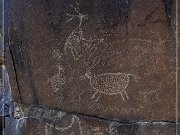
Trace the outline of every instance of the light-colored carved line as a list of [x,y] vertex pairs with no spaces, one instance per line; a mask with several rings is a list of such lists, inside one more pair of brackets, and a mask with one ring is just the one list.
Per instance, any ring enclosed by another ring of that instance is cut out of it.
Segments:
[[83,135],[83,131],[80,120],[77,116],[73,115],[72,118],[70,125],[69,125],[66,127],[61,128],[63,127],[56,127],[56,130],[64,131],[69,129],[72,128],[72,127],[74,124],[76,120],[78,122],[78,126],[80,131],[80,135]]

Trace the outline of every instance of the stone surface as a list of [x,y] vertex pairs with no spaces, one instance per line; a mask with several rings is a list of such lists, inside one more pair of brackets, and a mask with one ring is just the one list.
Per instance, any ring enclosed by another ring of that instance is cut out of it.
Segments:
[[[180,97],[180,91],[179,93],[180,85],[180,73],[179,69],[180,69],[179,67],[180,63],[180,46],[179,48],[180,44],[180,27],[179,29],[180,23],[180,17],[178,16],[180,16],[178,13],[177,17],[178,21],[177,22],[177,27],[178,25],[177,30],[177,37],[176,35],[177,39],[177,48],[178,46],[177,50],[178,52],[177,59],[178,57],[177,64],[178,64],[177,67],[178,65],[176,72],[177,70],[177,76],[178,74],[177,78],[178,78],[177,86],[178,100],[178,112],[177,110],[178,114],[178,119],[180,122],[180,99],[179,101]],[[178,9],[177,11],[179,14],[180,10],[180,2],[178,2],[177,5]],[[180,129],[179,132],[180,134]]]
[[4,66],[0,66],[0,116],[8,116],[9,114],[9,108],[11,97],[11,90],[9,82],[9,77],[7,73],[7,71]]
[[166,11],[163,0],[139,0],[126,2],[121,0],[116,1],[112,0],[81,0],[77,1],[71,0],[18,0],[20,1],[12,0],[10,47],[6,50],[7,66],[11,81],[13,101],[30,105],[43,106],[54,109],[59,109],[68,112],[73,112],[121,121],[175,121],[176,115],[175,94],[176,96],[176,65],[174,25],[174,10],[172,13],[172,18],[166,17],[171,15]]
[[107,121],[100,119],[93,118],[85,116],[69,114],[66,114],[59,120],[54,121],[54,122],[46,120],[40,119],[29,118],[27,119],[6,119],[7,128],[7,135],[11,135],[13,132],[13,135],[20,135],[18,134],[25,135],[176,135],[176,128],[175,124],[159,123],[153,123],[149,124],[145,123],[144,124],[140,123],[132,124],[124,124],[113,121]]
[[[31,106],[26,106],[16,103],[13,106],[14,110],[11,118],[6,118],[5,121],[5,130],[4,130],[6,135],[12,135],[10,134],[17,135],[59,135],[132,135],[176,135],[176,122],[130,122],[132,123],[124,122],[120,122],[106,119],[102,119],[91,116],[87,116],[75,113],[66,113],[61,111],[53,110],[46,108]],[[178,124],[177,128],[179,128]]]

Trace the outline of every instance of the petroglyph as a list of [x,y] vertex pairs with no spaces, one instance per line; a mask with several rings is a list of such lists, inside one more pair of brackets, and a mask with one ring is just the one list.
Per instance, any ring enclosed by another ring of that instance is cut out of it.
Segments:
[[80,12],[79,8],[79,4],[77,2],[77,7],[75,7],[71,5],[70,5],[74,10],[76,14],[75,15],[65,14],[71,18],[66,21],[69,22],[75,19],[76,18],[80,19],[79,20],[79,23],[77,27],[72,32],[68,37],[65,44],[64,48],[64,52],[67,53],[67,49],[70,49],[74,59],[75,60],[77,61],[85,52],[89,44],[90,42],[91,44],[91,39],[88,40],[84,38],[83,33],[81,26],[84,19],[88,19],[87,16],[88,15],[84,15]]
[[67,53],[67,48],[69,48],[71,52],[71,54],[72,54],[75,61],[79,60],[79,58],[81,58],[85,53],[89,47],[92,43],[92,40],[90,39],[88,40],[83,37],[83,32],[81,28],[79,28],[77,29],[70,34],[66,41],[64,49],[64,52]]
[[67,54],[68,54],[69,49],[71,54],[72,55],[74,60],[77,61],[80,59],[81,59],[84,61],[84,65],[86,69],[86,72],[88,72],[96,66],[100,61],[101,56],[102,54],[106,49],[108,45],[105,43],[103,38],[98,39],[90,37],[86,37],[83,35],[83,31],[82,26],[83,20],[88,19],[87,15],[85,15],[80,12],[79,5],[77,2],[75,7],[71,5],[71,7],[75,12],[75,14],[74,15],[66,14],[71,18],[66,21],[69,22],[77,18],[79,21],[79,23],[77,27],[72,32],[68,37],[65,43],[64,49],[64,53]]
[[53,49],[53,58],[57,59],[58,60],[62,60],[63,54],[58,51],[60,50],[56,49]]
[[72,8],[73,8],[76,14],[73,15],[69,14],[65,14],[70,17],[66,22],[66,23],[71,21],[76,18],[80,19],[79,20],[79,24],[78,27],[81,27],[83,20],[83,19],[87,19],[87,15],[83,15],[80,11],[79,5],[80,5],[77,1],[76,3],[76,7],[75,7],[72,5],[69,6]]
[[131,38],[129,39],[130,43],[135,42],[133,41],[137,42],[135,41],[142,42],[144,43],[142,44],[150,44],[153,45],[151,44],[159,45],[160,43],[160,45],[164,44],[168,41],[171,41],[171,38],[169,38],[170,36],[168,32],[167,31],[166,36],[164,40],[161,38],[162,36],[161,37],[159,33],[156,33],[151,30],[150,29],[150,33],[152,33],[157,39],[158,37],[158,42],[150,41],[152,40],[140,39],[135,39]]
[[[55,127],[56,130],[61,132],[61,133],[69,131],[71,132],[71,130],[73,127],[74,126],[78,126],[78,130],[79,134],[78,132],[79,135],[84,135],[83,132],[82,125],[81,127],[81,122],[79,118],[79,116],[78,118],[75,114],[74,116],[73,114],[71,122],[68,126],[64,127]],[[73,129],[71,134],[75,134],[73,132]]]
[[129,98],[129,97],[127,93],[126,89],[129,84],[130,79],[129,76],[132,76],[135,80],[137,82],[139,78],[132,74],[120,73],[121,72],[117,73],[108,73],[97,75],[91,75],[91,73],[84,73],[86,74],[79,79],[84,79],[84,77],[87,77],[89,80],[91,87],[96,91],[91,98],[94,99],[97,94],[99,93],[107,95],[112,95],[121,94],[123,101],[125,100],[124,95],[125,95],[128,100]]
[[65,80],[63,76],[64,71],[64,67],[63,67],[61,62],[63,54],[58,51],[59,50],[53,49],[53,58],[56,59],[57,63],[56,67],[58,71],[57,74],[48,79],[48,82],[50,82],[52,86],[53,91],[56,92],[65,84]]
[[46,123],[45,126],[45,130],[44,128],[45,134],[46,135],[50,135],[54,133],[52,133],[53,125],[51,124]]

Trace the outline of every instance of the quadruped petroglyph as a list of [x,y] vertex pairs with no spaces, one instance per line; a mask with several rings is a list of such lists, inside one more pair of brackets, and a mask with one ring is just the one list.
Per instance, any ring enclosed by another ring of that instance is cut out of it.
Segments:
[[99,93],[107,95],[112,95],[121,94],[123,101],[125,100],[124,95],[125,95],[128,100],[129,98],[129,97],[127,93],[126,89],[129,84],[130,79],[129,76],[131,76],[136,79],[134,80],[137,82],[139,78],[132,74],[120,73],[121,72],[117,73],[108,73],[97,75],[91,75],[91,73],[85,73],[85,75],[80,77],[82,78],[80,79],[84,79],[86,76],[89,80],[90,84],[92,88],[96,91],[91,98],[93,99]]
[[[133,76],[131,77],[135,78],[136,83],[139,78],[132,74],[124,73],[108,73],[97,75],[93,75],[92,76],[91,71],[100,61],[102,53],[105,51],[108,46],[108,44],[103,40],[105,39],[98,39],[86,38],[83,34],[82,24],[85,19],[88,19],[86,15],[82,14],[80,11],[79,4],[77,3],[75,8],[72,4],[70,7],[74,10],[75,14],[71,15],[70,14],[66,14],[69,18],[66,22],[66,23],[70,22],[75,19],[76,19],[80,20],[77,26],[70,34],[67,38],[67,39],[64,46],[64,51],[65,55],[69,56],[69,52],[72,55],[74,60],[76,61],[80,59],[84,60],[84,65],[86,69],[86,71],[85,75],[80,77],[81,79],[86,77],[87,79],[88,77],[91,86],[96,92],[93,94],[92,99],[96,97],[96,93],[97,95],[99,93],[107,95],[113,95],[120,94],[124,102],[125,99],[129,99],[126,89],[129,84],[130,78],[128,77]],[[58,72],[56,75],[49,79],[49,80],[52,84],[53,88],[55,92],[59,90],[59,86],[60,87],[64,84],[65,84],[64,78],[62,77],[62,73],[64,69],[61,65],[60,62],[57,66]],[[61,59],[62,55],[62,54],[58,53],[58,51],[54,51],[54,55],[56,59]],[[136,39],[133,40],[136,41]]]
[[79,22],[78,26],[75,28],[67,38],[66,42],[65,43],[64,49],[64,53],[67,54],[69,48],[71,55],[72,55],[74,60],[76,61],[83,57],[84,56],[88,54],[86,53],[93,51],[91,50],[98,47],[96,46],[101,46],[99,45],[103,43],[106,44],[102,41],[104,41],[104,39],[95,39],[91,37],[88,37],[88,38],[83,35],[83,31],[82,26],[83,20],[87,20],[88,18],[88,16],[81,13],[79,8],[79,4],[77,2],[77,7],[71,6],[75,12],[77,14],[73,15],[68,14],[66,15],[70,17],[67,22],[69,22],[75,19],[76,18],[78,18]]

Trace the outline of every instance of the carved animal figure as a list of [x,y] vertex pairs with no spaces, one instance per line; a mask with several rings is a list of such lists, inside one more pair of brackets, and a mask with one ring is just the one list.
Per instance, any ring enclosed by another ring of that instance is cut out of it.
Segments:
[[129,97],[126,91],[127,86],[129,85],[129,80],[130,82],[129,76],[131,76],[135,78],[135,81],[137,81],[138,77],[137,77],[132,74],[120,73],[121,72],[117,73],[108,73],[97,75],[93,75],[93,76],[89,73],[85,73],[85,75],[80,78],[83,79],[85,78],[83,77],[87,77],[89,80],[90,84],[92,87],[96,92],[92,97],[93,99],[97,93],[101,93],[107,95],[112,95],[121,94],[123,100],[125,100],[124,95],[125,95],[128,100],[129,98]]
[[[76,60],[77,61],[85,52],[90,43],[91,43],[90,40],[85,39],[83,35],[83,32],[81,27],[83,20],[83,19],[87,19],[87,15],[83,15],[83,14],[79,12],[79,7],[75,8],[75,7],[71,5],[71,6],[74,10],[76,14],[74,15],[72,15],[66,14],[71,17],[67,22],[69,22],[73,20],[74,18],[78,18],[79,22],[78,26],[76,27],[68,37],[65,43],[64,50],[65,53],[67,53],[67,49],[70,49],[71,53],[73,56],[74,60]],[[79,6],[79,4],[76,5]]]

